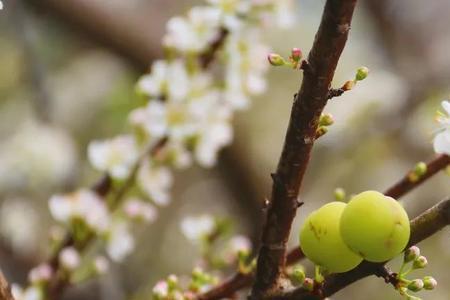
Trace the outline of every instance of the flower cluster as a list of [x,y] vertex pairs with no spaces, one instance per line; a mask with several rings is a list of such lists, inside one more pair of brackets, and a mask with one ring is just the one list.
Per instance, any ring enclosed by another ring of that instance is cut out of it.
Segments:
[[450,155],[450,101],[442,101],[442,105],[444,112],[439,112],[436,119],[440,126],[435,136],[433,144],[435,152]]
[[[138,95],[143,98],[145,105],[130,112],[128,120],[133,132],[102,141],[92,141],[88,147],[88,158],[95,169],[107,174],[115,191],[136,180],[137,189],[133,189],[133,195],[129,198],[100,195],[91,190],[81,189],[70,194],[53,196],[49,202],[51,214],[62,226],[66,227],[75,241],[74,246],[65,247],[59,253],[59,264],[67,273],[75,272],[81,261],[81,247],[89,238],[96,237],[103,239],[109,259],[120,262],[134,249],[135,243],[129,227],[133,221],[153,222],[158,215],[154,206],[164,206],[170,202],[170,190],[173,183],[172,170],[189,167],[195,162],[205,167],[211,167],[216,163],[218,152],[233,140],[233,132],[231,124],[234,111],[248,108],[251,96],[261,94],[266,89],[265,76],[267,66],[265,59],[268,48],[262,41],[263,28],[276,23],[282,27],[293,22],[291,0],[208,0],[206,5],[192,8],[185,16],[172,18],[167,24],[167,32],[163,39],[165,57],[153,63],[149,74],[144,75],[138,82],[136,88]],[[41,299],[45,291],[42,285],[36,285],[31,281],[31,286],[24,290],[17,289],[17,299],[29,299],[26,293],[31,293],[34,299]],[[233,240],[228,247],[230,251],[248,253],[249,243],[242,237]],[[101,273],[107,268],[108,262],[104,256],[92,263],[96,273]],[[53,239],[61,245],[64,235],[57,234]],[[197,232],[188,230],[186,235],[195,240]],[[200,222],[204,230],[208,231],[208,219]],[[213,69],[209,68],[213,60],[219,62]],[[238,251],[242,246],[247,251]],[[213,229],[217,231],[217,226],[209,226]],[[191,227],[188,220],[186,228]]]
[[[186,15],[172,18],[167,24],[167,32],[163,39],[166,58],[153,62],[150,73],[141,77],[136,86],[137,92],[145,101],[145,105],[130,112],[128,120],[133,130],[131,134],[121,135],[106,141],[93,141],[88,148],[88,157],[95,169],[107,173],[117,183],[125,180],[132,175],[135,165],[139,165],[136,173],[140,196],[145,200],[149,200],[158,206],[166,206],[170,201],[170,189],[173,183],[172,170],[189,167],[194,161],[205,167],[211,167],[216,163],[218,152],[232,141],[233,133],[231,124],[234,111],[248,108],[250,96],[264,92],[266,85],[264,76],[268,66],[264,61],[269,48],[262,42],[262,28],[277,21],[280,26],[288,25],[292,20],[291,1],[275,1],[271,0],[253,1],[209,0],[206,5],[192,8]],[[125,208],[128,218],[154,219],[156,215],[153,208],[144,210],[142,204],[130,203]],[[222,63],[213,70],[208,67],[213,58]],[[132,245],[130,237],[126,235],[130,242],[128,248]],[[150,151],[152,155],[144,155]]]
[[199,293],[203,293],[211,289],[217,283],[219,278],[209,272],[218,270],[224,267],[236,266],[241,274],[246,274],[254,270],[256,261],[250,259],[250,254],[252,245],[248,238],[242,235],[229,235],[230,228],[230,224],[229,220],[217,218],[209,215],[201,215],[195,217],[191,216],[184,218],[180,224],[180,228],[186,238],[195,244],[201,246],[203,253],[203,261],[199,263],[202,267],[195,267],[190,276],[184,276],[179,279],[176,275],[170,275],[167,279],[158,281],[153,288],[152,293],[153,300],[170,300],[174,299],[185,300],[196,299]]
[[[421,279],[416,279],[410,280],[406,278],[406,275],[413,271],[418,269],[422,269],[426,267],[428,263],[425,256],[420,255],[420,250],[417,246],[413,246],[405,250],[404,255],[403,262],[399,271],[396,277],[398,281],[396,288],[402,296],[409,300],[418,300],[422,299],[410,294],[412,292],[418,292],[422,290],[433,290],[437,286],[437,282],[434,278],[430,276],[426,276]],[[411,267],[407,268],[408,264]]]

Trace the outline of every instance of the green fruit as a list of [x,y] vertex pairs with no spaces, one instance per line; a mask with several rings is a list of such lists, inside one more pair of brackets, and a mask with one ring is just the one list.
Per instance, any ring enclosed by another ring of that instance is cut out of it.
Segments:
[[394,199],[375,191],[366,191],[353,197],[347,205],[342,215],[340,223],[340,231],[343,239],[350,249],[359,254],[367,260],[373,262],[383,262],[391,259],[403,251],[409,240],[410,234],[410,227],[408,215],[400,204]]
[[346,204],[342,202],[332,202],[323,206],[318,210],[310,214],[307,218],[300,232],[300,245],[302,250],[307,257],[316,264],[333,273],[339,273],[348,271],[354,268],[362,261],[361,257],[350,250],[341,237],[339,228],[340,218]]

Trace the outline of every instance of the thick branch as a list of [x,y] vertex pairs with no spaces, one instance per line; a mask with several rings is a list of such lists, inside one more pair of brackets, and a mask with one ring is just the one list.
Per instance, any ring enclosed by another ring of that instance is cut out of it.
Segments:
[[271,202],[263,231],[261,247],[259,253],[255,283],[252,292],[252,299],[260,299],[277,289],[277,285],[286,263],[286,244],[288,240],[292,223],[298,206],[297,199],[299,191],[310,157],[311,150],[314,142],[319,117],[328,99],[328,94],[336,66],[346,42],[355,5],[357,0],[327,0],[319,29],[308,59],[308,67],[304,72],[304,78],[300,89],[294,100],[289,124],[281,157],[279,161],[277,170],[273,177],[273,185]]
[[[450,198],[440,202],[423,213],[411,221],[411,238],[408,246],[416,244],[444,228],[445,226],[450,225]],[[325,280],[322,291],[324,297],[330,296],[349,285],[367,276],[374,275],[385,278],[384,265],[386,263],[373,263],[365,261],[354,269],[345,273],[331,275],[325,278]],[[301,288],[298,289],[281,297],[272,298],[285,300],[292,299],[319,299],[317,296],[311,295],[311,293]]]

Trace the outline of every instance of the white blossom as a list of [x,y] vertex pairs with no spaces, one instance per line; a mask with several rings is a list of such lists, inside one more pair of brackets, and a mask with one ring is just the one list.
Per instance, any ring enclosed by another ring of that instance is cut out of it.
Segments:
[[216,38],[220,19],[220,11],[214,8],[202,6],[203,7],[195,7],[190,10],[187,17],[175,17],[170,19],[167,24],[167,33],[164,38],[163,41],[164,46],[177,49],[184,52],[198,52],[205,49],[210,42]]
[[215,227],[215,222],[213,217],[209,215],[204,215],[197,217],[186,217],[181,221],[180,226],[181,230],[185,237],[192,241],[197,242],[206,236],[212,233]]
[[130,254],[134,250],[135,244],[134,239],[129,230],[129,225],[126,221],[118,220],[111,225],[110,231],[107,237],[107,241],[106,250],[109,256],[112,260],[116,262],[120,262],[124,260],[126,256]]
[[0,206],[0,233],[4,239],[8,241],[14,252],[20,253],[24,255],[32,255],[34,246],[39,242],[39,238],[37,234],[39,227],[39,216],[36,211],[36,208],[33,206],[34,202],[27,199],[17,198],[16,197],[9,199],[4,199]]
[[136,126],[142,127],[150,137],[155,138],[160,138],[167,134],[168,130],[166,105],[159,101],[151,101],[145,107],[136,109],[131,112],[129,119],[130,119],[130,123]]
[[12,284],[11,288],[11,292],[15,300],[43,300],[43,294],[41,288],[38,286],[31,286],[25,289],[21,288],[20,286],[16,284]]
[[3,4],[1,0],[0,2],[0,10],[4,9],[3,8]]
[[164,280],[159,280],[155,285],[152,290],[153,294],[159,297],[163,298],[167,297],[169,292],[169,288],[168,283]]
[[196,125],[197,122],[192,117],[189,112],[189,102],[184,102],[180,103],[172,101],[170,99],[164,102],[154,101],[149,102],[147,106],[133,111],[130,117],[131,124],[142,127],[151,138],[160,138],[164,136],[168,136],[174,139],[181,140],[185,139],[195,134],[197,128]]
[[192,157],[191,153],[187,148],[186,142],[182,140],[174,139],[170,139],[166,144],[155,156],[153,159],[159,163],[167,164],[174,167],[178,169],[184,169],[192,165]]
[[443,101],[442,106],[444,110],[444,113],[439,113],[437,118],[437,122],[441,125],[437,132],[435,136],[433,144],[435,152],[450,155],[450,101]]
[[93,264],[95,271],[99,274],[105,274],[109,269],[109,263],[108,259],[103,256],[97,256],[94,260]]
[[102,141],[94,141],[89,144],[88,151],[88,156],[91,163],[98,171],[106,171],[112,177],[118,179],[125,179],[129,174],[138,157],[138,149],[134,138],[129,135],[122,135],[110,140]]
[[143,190],[150,198],[153,201],[158,205],[167,205],[170,200],[169,189],[171,188],[173,180],[172,174],[169,168],[160,166],[156,166],[151,163],[147,158],[143,163],[139,170],[137,179],[139,185]]
[[248,252],[251,250],[252,246],[251,242],[248,237],[241,235],[237,235],[233,237],[232,237],[229,242],[230,251],[236,254],[241,251]]
[[274,7],[275,13],[274,13],[276,20],[278,24],[281,28],[288,28],[293,26],[295,22],[295,10],[293,6],[293,1],[291,0],[274,0]]
[[146,75],[142,76],[138,83],[138,88],[144,93],[153,98],[160,98],[162,97],[171,99],[175,101],[180,101],[186,98],[189,89],[189,79],[184,61],[180,59],[177,59],[169,63],[163,60],[156,61],[152,66],[151,73]]
[[49,264],[43,263],[30,270],[28,277],[29,281],[32,283],[46,282],[50,280],[53,274],[53,270]]
[[157,216],[157,212],[154,206],[139,199],[135,198],[130,198],[125,202],[123,210],[127,216],[132,219],[144,220],[146,222],[153,222]]
[[233,133],[231,125],[231,108],[223,103],[219,102],[218,93],[212,92],[197,100],[197,106],[192,105],[193,107],[193,111],[196,111],[196,117],[199,123],[197,135],[197,141],[195,147],[195,156],[200,165],[207,167],[211,167],[216,163],[218,150],[231,143],[233,137]]
[[22,190],[25,188],[30,188],[41,191],[43,188],[55,185],[60,185],[70,180],[76,168],[77,156],[75,145],[70,135],[62,129],[43,124],[37,121],[29,120],[22,125],[18,125],[15,133],[7,137],[3,137],[0,143],[0,189],[4,192],[12,190]]
[[50,212],[55,219],[61,222],[68,224],[75,219],[78,219],[83,221],[92,229],[99,232],[103,232],[108,228],[110,221],[109,213],[104,201],[93,192],[86,189],[82,189],[73,193],[65,195],[56,195],[51,197],[49,204]]
[[80,256],[77,250],[73,247],[67,247],[63,249],[59,255],[59,260],[62,267],[70,271],[71,271],[75,270],[80,264],[80,260],[81,262]]

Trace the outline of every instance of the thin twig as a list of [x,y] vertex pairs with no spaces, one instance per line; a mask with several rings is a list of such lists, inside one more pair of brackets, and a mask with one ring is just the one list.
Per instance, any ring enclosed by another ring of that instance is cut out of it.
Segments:
[[328,99],[328,93],[337,63],[347,40],[356,0],[327,0],[320,26],[310,53],[307,60],[309,67],[305,70],[302,84],[293,104],[290,121],[287,131],[283,150],[279,161],[277,170],[273,177],[273,184],[271,202],[268,210],[266,222],[263,229],[262,242],[259,252],[256,276],[251,295],[251,299],[261,299],[278,290],[279,281],[286,263],[286,246],[290,233],[292,222],[296,214],[298,193],[310,158],[311,151],[315,138],[319,117]]
[[427,170],[425,174],[421,176],[418,180],[411,180],[408,172],[400,181],[395,184],[384,193],[386,195],[392,197],[396,199],[418,186],[423,182],[431,177],[438,172],[450,165],[450,156],[443,154],[436,157],[436,158],[431,161],[427,163]]

